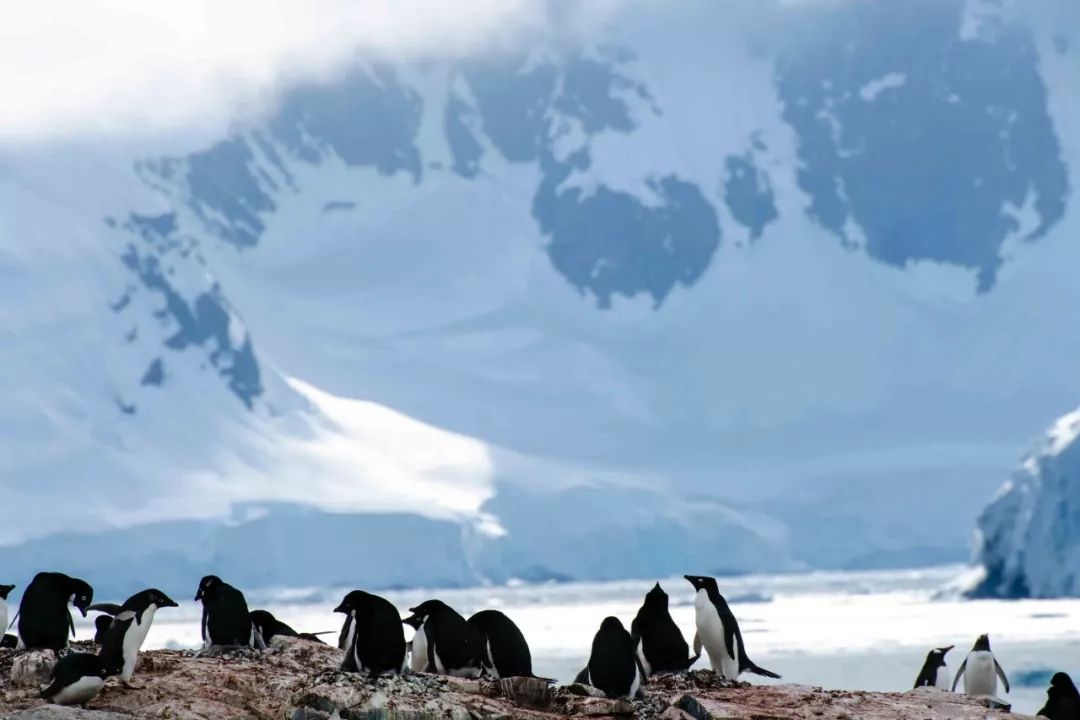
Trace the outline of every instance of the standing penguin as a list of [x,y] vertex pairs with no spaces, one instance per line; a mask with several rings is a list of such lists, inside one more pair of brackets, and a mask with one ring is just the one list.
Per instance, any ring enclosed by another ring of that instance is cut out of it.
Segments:
[[494,610],[483,610],[471,616],[468,620],[468,625],[474,629],[480,641],[481,659],[485,672],[495,679],[513,677],[533,677],[530,649],[522,632],[512,620],[500,611]]
[[162,608],[179,607],[176,603],[158,589],[148,589],[129,597],[112,620],[102,640],[101,650],[99,654],[106,666],[120,668],[120,675],[125,684],[130,683],[136,666],[138,654],[150,628],[157,610]]
[[52,703],[60,705],[84,705],[97,696],[104,686],[107,677],[118,674],[119,669],[108,665],[100,657],[86,653],[73,653],[62,657],[52,669],[51,681],[48,687],[40,692],[40,696]]
[[759,667],[748,658],[739,626],[726,601],[720,593],[715,579],[710,576],[685,576],[696,590],[695,611],[697,634],[709,657],[712,667],[720,676],[729,680],[736,680],[744,671],[776,679],[781,677],[777,674]]
[[962,676],[964,680],[964,690],[967,695],[996,696],[997,690],[997,680],[999,676],[1007,694],[1010,690],[1008,679],[991,651],[988,635],[984,634],[977,639],[972,650],[961,665],[953,682],[952,690],[955,690]]
[[224,582],[218,576],[210,575],[204,577],[200,582],[195,601],[202,601],[203,607],[201,627],[204,647],[219,646],[247,646],[265,649],[265,644],[253,625],[245,598],[242,592]]
[[647,594],[631,626],[631,635],[634,640],[636,652],[646,679],[653,674],[682,672],[687,670],[700,656],[690,656],[689,647],[682,634],[669,613],[669,597],[657,582]]
[[914,688],[925,687],[932,687],[943,690],[950,690],[950,673],[945,661],[945,656],[954,646],[934,649],[929,652],[922,668],[915,682]]
[[1047,693],[1047,701],[1045,705],[1037,714],[1050,720],[1080,720],[1080,694],[1069,675],[1059,671],[1053,677]]
[[413,615],[402,622],[417,629],[413,639],[411,667],[414,672],[425,672],[469,678],[478,678],[482,669],[480,640],[475,631],[460,614],[441,601],[432,599],[426,601],[414,608],[409,608]]
[[635,645],[631,636],[617,618],[610,616],[604,619],[593,640],[590,657],[587,666],[577,675],[576,682],[587,684],[602,691],[610,698],[623,698],[632,699],[638,695],[642,681],[642,674],[635,652]]
[[85,616],[93,598],[93,588],[85,581],[59,573],[43,572],[37,574],[23,593],[19,611],[18,630],[21,646],[27,649],[45,649],[60,650],[67,646],[69,632],[74,636],[74,626],[67,606],[70,602]]
[[398,610],[387,600],[379,596],[357,590],[347,594],[334,612],[345,613],[356,631],[350,634],[352,645],[346,650],[346,658],[341,670],[363,673],[372,678],[400,673],[403,668],[406,650],[403,626]]
[[8,613],[7,600],[10,593],[16,586],[14,585],[0,585],[0,636],[8,629]]

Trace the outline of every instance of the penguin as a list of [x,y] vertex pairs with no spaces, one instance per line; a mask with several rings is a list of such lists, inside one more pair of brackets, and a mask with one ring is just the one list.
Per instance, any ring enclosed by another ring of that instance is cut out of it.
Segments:
[[0,584],[0,635],[8,629],[8,612],[7,601],[9,593],[17,586],[13,585]]
[[643,603],[631,625],[631,636],[635,643],[636,653],[642,668],[644,678],[660,673],[676,673],[688,670],[700,655],[691,656],[687,642],[669,612],[669,596],[657,582],[654,587],[646,594]]
[[123,606],[112,603],[96,603],[87,607],[88,611],[95,611],[101,613],[95,620],[95,634],[93,642],[98,645],[101,645],[108,630],[112,623],[114,616],[121,612]]
[[21,647],[27,649],[50,649],[58,651],[67,646],[69,632],[74,636],[74,625],[67,607],[69,603],[78,608],[84,617],[93,598],[93,588],[85,581],[59,573],[43,572],[37,574],[23,593],[20,604],[18,623],[18,632]]
[[632,699],[638,696],[643,679],[642,673],[636,654],[634,640],[617,618],[610,616],[604,619],[593,640],[590,657],[586,666],[576,677],[575,682],[586,684],[601,690],[610,698],[621,698]]
[[952,686],[954,692],[962,676],[964,677],[964,692],[969,695],[996,696],[997,690],[997,680],[999,676],[1007,694],[1010,690],[1009,683],[1005,674],[991,651],[988,635],[984,634],[980,636],[958,670]]
[[93,642],[97,645],[102,645],[107,633],[113,622],[113,617],[107,614],[103,614],[95,618],[95,634]]
[[697,636],[695,651],[699,640],[709,657],[712,669],[725,679],[736,680],[744,671],[779,680],[780,675],[759,667],[748,658],[739,626],[725,599],[719,592],[715,578],[688,575],[684,576],[696,590],[695,609]]
[[126,600],[112,620],[101,642],[100,657],[107,666],[120,668],[120,675],[123,682],[129,685],[135,669],[139,652],[150,628],[157,610],[164,608],[178,607],[177,603],[158,589],[148,589],[135,594]]
[[18,646],[18,637],[12,634],[4,634],[0,639],[0,649],[16,649]]
[[384,598],[362,591],[356,590],[347,594],[334,612],[347,614],[355,631],[351,635],[352,646],[346,650],[346,659],[341,670],[366,674],[372,678],[397,674],[402,671],[405,662],[406,646],[402,621],[396,607]]
[[531,655],[526,639],[516,624],[502,612],[495,610],[483,610],[472,615],[467,622],[476,634],[480,642],[482,667],[485,673],[495,679],[514,677],[533,677]]
[[255,628],[266,644],[270,643],[273,637],[279,636],[292,637],[325,644],[318,636],[325,633],[299,633],[290,626],[279,620],[271,613],[265,610],[255,610],[250,612],[250,617]]
[[1047,701],[1045,705],[1037,714],[1050,720],[1080,720],[1080,694],[1069,675],[1059,671],[1052,677],[1050,685],[1047,691]]
[[425,672],[469,678],[478,678],[482,672],[481,644],[474,628],[457,612],[441,601],[432,599],[426,601],[414,608],[409,608],[413,615],[401,622],[417,629],[413,639],[411,668],[415,672]]
[[266,649],[265,644],[253,625],[245,598],[242,592],[224,582],[218,576],[208,575],[201,580],[194,600],[202,602],[203,608],[201,625],[204,647],[219,646],[246,646]]
[[57,705],[84,705],[97,696],[104,686],[106,678],[119,673],[119,669],[108,665],[102,658],[89,653],[71,653],[61,658],[52,670],[50,683],[39,696]]
[[915,682],[914,688],[925,687],[932,687],[943,690],[950,690],[950,674],[945,659],[946,654],[955,646],[948,646],[931,650],[928,654],[924,664]]

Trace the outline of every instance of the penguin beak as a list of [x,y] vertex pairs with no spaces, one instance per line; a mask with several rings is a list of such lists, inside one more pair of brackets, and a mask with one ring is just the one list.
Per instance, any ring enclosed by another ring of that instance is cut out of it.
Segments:
[[344,603],[342,603],[333,610],[334,613],[347,613]]
[[177,603],[167,596],[162,598],[162,603],[161,607],[178,607],[178,603]]
[[402,623],[410,626],[415,629],[419,629],[422,624],[422,618],[415,614],[411,616],[402,620]]
[[200,587],[196,594],[194,598],[195,601],[199,601],[203,599],[204,595],[204,593],[203,588]]
[[954,645],[950,645],[941,649],[942,654],[945,655],[955,647]]

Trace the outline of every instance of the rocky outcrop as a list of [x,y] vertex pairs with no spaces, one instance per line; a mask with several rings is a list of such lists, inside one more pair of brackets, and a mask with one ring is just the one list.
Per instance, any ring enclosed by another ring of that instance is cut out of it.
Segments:
[[262,653],[245,649],[208,654],[163,650],[144,652],[131,689],[112,680],[86,710],[45,706],[34,688],[15,687],[8,681],[15,654],[0,655],[0,718],[15,720],[127,720],[133,718],[167,718],[171,720],[219,720],[227,718],[251,718],[261,720],[507,720],[561,720],[567,718],[640,718],[644,720],[799,720],[807,717],[816,720],[909,720],[1015,720],[1020,717],[960,695],[935,691],[919,691],[900,694],[836,691],[792,685],[766,687],[720,681],[710,670],[657,678],[647,686],[645,697],[632,702],[603,698],[583,685],[553,688],[538,680],[475,681],[419,674],[372,680],[338,671],[342,653],[330,646],[290,639]]
[[984,571],[970,592],[973,597],[1055,597],[1080,595],[1080,409],[1062,417],[1052,426],[1041,443],[1029,454],[978,519],[976,558]]

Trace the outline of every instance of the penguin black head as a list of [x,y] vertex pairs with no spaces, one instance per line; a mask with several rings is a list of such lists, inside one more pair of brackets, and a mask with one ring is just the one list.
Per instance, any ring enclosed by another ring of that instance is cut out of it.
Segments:
[[0,639],[0,648],[9,649],[13,649],[17,648],[18,642],[17,636],[12,634],[4,634]]
[[251,610],[249,614],[253,623],[261,630],[271,624],[278,622],[275,616],[267,610]]
[[68,591],[72,599],[71,600],[73,606],[79,609],[84,618],[87,616],[88,607],[93,602],[93,588],[83,580],[75,578],[68,578]]
[[201,579],[195,598],[196,601],[204,600],[208,592],[212,591],[224,584],[222,580],[217,575],[207,575]]
[[129,598],[124,604],[123,608],[126,610],[132,610],[140,612],[148,608],[153,605],[160,609],[163,608],[178,607],[178,604],[158,589],[151,588],[137,593]]
[[1058,672],[1052,677],[1048,694],[1050,697],[1055,697],[1080,699],[1080,693],[1077,689],[1070,676],[1063,672]]
[[0,599],[6,600],[9,594],[16,586],[12,584],[0,584]]
[[943,666],[946,664],[945,658],[947,654],[955,646],[947,646],[947,647],[932,649],[928,654],[926,662],[931,667],[935,668]]
[[600,632],[626,632],[625,628],[619,619],[613,616],[607,616],[602,622],[599,629]]
[[111,664],[103,660],[101,664],[100,676],[104,679],[116,676],[121,675],[123,671],[123,660],[121,655],[116,662]]
[[990,643],[988,634],[983,634],[978,637],[973,647],[973,651],[990,651]]
[[685,575],[684,578],[691,583],[695,590],[704,590],[708,591],[711,588],[715,589],[717,585],[715,578],[704,576],[699,576]]
[[113,621],[113,617],[106,614],[101,614],[95,620],[95,635],[94,642],[98,644],[102,643],[106,634],[111,626]]
[[365,591],[355,590],[348,593],[334,610],[335,613],[343,613],[348,615],[355,610],[358,614],[369,605],[370,601],[373,596]]
[[435,599],[425,601],[416,607],[410,609],[413,615],[403,620],[403,624],[409,625],[416,629],[420,628],[429,616],[437,612],[452,609],[442,601]]
[[668,610],[669,598],[666,592],[662,588],[658,581],[654,586],[645,596],[643,606],[651,610]]

